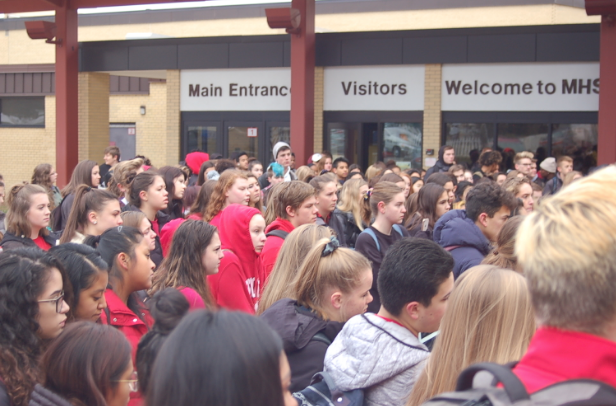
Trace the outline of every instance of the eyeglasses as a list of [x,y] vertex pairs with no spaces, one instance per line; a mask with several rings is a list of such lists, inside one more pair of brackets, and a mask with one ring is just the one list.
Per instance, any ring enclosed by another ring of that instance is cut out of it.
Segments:
[[131,379],[127,380],[114,380],[111,382],[124,382],[129,384],[129,388],[131,392],[138,392],[139,388],[138,381],[138,376],[136,371],[132,371],[134,372],[131,375]]
[[64,291],[61,291],[59,297],[52,299],[38,300],[39,303],[50,302],[55,302],[56,310],[57,313],[61,313],[64,301],[63,300],[64,295]]

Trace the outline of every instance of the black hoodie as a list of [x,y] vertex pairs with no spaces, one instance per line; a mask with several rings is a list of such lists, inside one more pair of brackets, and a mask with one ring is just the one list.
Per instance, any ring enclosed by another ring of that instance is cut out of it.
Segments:
[[45,388],[39,384],[37,384],[34,389],[31,395],[31,398],[29,402],[29,406],[73,406],[70,402],[58,395]]
[[323,371],[325,354],[329,345],[325,342],[312,339],[317,333],[321,333],[331,341],[333,341],[342,328],[344,323],[323,320],[308,309],[299,305],[293,299],[281,299],[275,303],[260,316],[269,326],[279,334],[283,341],[284,350],[288,358],[292,373],[291,392],[296,392],[304,389],[309,385],[314,374]]
[[[424,181],[427,181],[432,173],[447,172],[453,164],[446,164],[443,159],[444,154],[445,150],[445,146],[442,146],[439,150],[438,156],[438,160],[434,166],[428,169],[424,178]],[[448,145],[447,150],[452,149]]]

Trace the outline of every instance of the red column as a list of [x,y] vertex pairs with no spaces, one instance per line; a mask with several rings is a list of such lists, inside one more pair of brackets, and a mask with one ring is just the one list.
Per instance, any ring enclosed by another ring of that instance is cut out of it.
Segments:
[[315,60],[315,0],[292,0],[291,7],[299,10],[301,17],[300,34],[291,34],[291,132],[290,136],[292,149],[296,156],[297,166],[304,165],[313,151],[314,135],[314,82]]
[[56,45],[56,69],[55,73],[56,99],[56,166],[58,174],[57,184],[60,188],[68,183],[74,168],[78,162],[78,18],[76,9],[69,9],[65,6],[56,10],[55,22],[57,27],[57,40],[62,42]]
[[602,16],[600,44],[600,86],[599,105],[598,128],[599,132],[598,141],[598,164],[611,164],[616,162],[616,20],[615,16]]

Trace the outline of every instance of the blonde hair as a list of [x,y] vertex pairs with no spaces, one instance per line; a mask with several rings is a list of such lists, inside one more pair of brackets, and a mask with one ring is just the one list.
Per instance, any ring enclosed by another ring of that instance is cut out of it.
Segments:
[[328,158],[333,162],[333,158],[331,154],[327,152],[323,152],[321,153],[322,157],[316,164],[316,168],[315,173],[316,171],[317,176],[320,175],[323,170],[324,170],[325,162]]
[[[43,194],[48,196],[47,192],[41,185],[25,184],[21,184],[12,187],[8,195],[7,202],[9,209],[6,218],[6,231],[18,236],[24,235],[29,239],[31,236],[31,226],[27,216],[30,209],[32,197],[37,194]],[[47,228],[42,228],[39,232],[39,236],[48,235]]]
[[332,233],[332,229],[314,224],[305,224],[292,231],[286,238],[278,255],[273,269],[265,283],[265,287],[259,303],[258,314],[262,314],[267,309],[280,299],[287,298],[295,299],[293,282],[302,263],[309,251],[316,242],[322,239],[331,237]]
[[127,191],[134,178],[139,172],[144,163],[143,159],[139,158],[136,158],[131,160],[119,162],[113,169],[113,174],[108,184],[108,190],[115,194],[119,198],[124,197],[124,192],[121,191],[119,187],[120,185]]
[[472,364],[480,362],[491,362],[503,364],[520,359],[524,355],[535,330],[535,324],[530,297],[524,277],[517,273],[491,266],[481,265],[469,269],[458,278],[449,300],[448,308],[441,322],[440,332],[430,357],[414,388],[406,406],[417,406],[438,394],[455,390],[457,378],[461,371]]
[[575,178],[576,176],[583,177],[583,175],[581,172],[577,171],[573,171],[564,176],[563,181],[563,187],[567,186],[574,182],[576,180]]
[[532,188],[530,180],[526,177],[521,178],[516,176],[512,178],[508,178],[502,186],[503,189],[517,197],[518,193],[519,194],[523,184],[528,184]]
[[326,298],[324,297],[328,288],[334,287],[344,293],[348,293],[358,285],[363,271],[372,269],[369,261],[361,254],[349,248],[337,248],[329,255],[321,256],[330,239],[325,238],[318,241],[307,255],[297,273],[294,283],[294,294],[298,303],[310,309],[323,319],[328,319],[324,312]]
[[533,160],[534,158],[534,154],[531,152],[527,151],[524,151],[517,153],[514,158],[514,163],[517,164],[523,159],[529,159]]
[[364,230],[364,219],[370,218],[370,209],[368,199],[360,199],[359,190],[362,186],[367,185],[367,182],[362,179],[352,179],[345,182],[340,193],[340,199],[338,203],[338,209],[345,212],[349,212],[352,214],[356,224],[360,230]]
[[120,214],[123,222],[123,226],[133,227],[141,230],[141,224],[145,218],[147,219],[146,215],[140,211],[127,211]]
[[227,191],[233,186],[237,179],[247,179],[247,176],[241,171],[234,169],[228,169],[222,173],[213,191],[205,214],[203,220],[207,222],[211,221],[223,208],[227,198],[226,195]]
[[300,181],[308,183],[313,178],[317,176],[316,172],[312,169],[310,167],[303,165],[305,166],[300,166],[295,172],[297,177]]
[[616,233],[616,203],[616,189],[613,184],[616,177],[616,167],[612,165],[572,184],[553,195],[542,200],[542,204],[526,217],[520,226],[515,248],[515,252],[527,278],[538,322],[542,325],[600,335],[604,333],[607,324],[613,322],[616,316],[616,291],[612,285],[616,277]]
[[516,216],[506,221],[498,235],[496,247],[486,257],[482,262],[482,264],[495,266],[500,268],[513,270],[521,273],[514,250],[517,230],[523,219],[523,216]]
[[382,172],[385,167],[381,164],[382,165],[373,164],[367,168],[365,175],[367,183],[368,182],[369,182],[376,176]]

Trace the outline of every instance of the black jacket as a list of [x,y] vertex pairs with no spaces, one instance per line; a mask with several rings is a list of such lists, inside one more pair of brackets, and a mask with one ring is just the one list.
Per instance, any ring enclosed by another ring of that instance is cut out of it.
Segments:
[[424,177],[424,181],[427,181],[432,174],[435,173],[444,172],[448,172],[449,168],[454,164],[446,164],[443,160],[439,159],[434,166],[428,169],[425,176]]
[[285,352],[288,358],[292,373],[291,392],[303,390],[310,384],[311,379],[315,373],[323,371],[325,354],[329,345],[325,342],[313,339],[317,333],[321,333],[331,341],[333,341],[342,328],[344,323],[323,320],[314,313],[307,309],[298,305],[296,301],[289,299],[281,299],[275,303],[260,316],[269,326],[279,334],[282,339]]
[[[0,243],[0,247],[4,250],[33,247],[37,247],[36,243],[32,239],[28,237],[22,236],[17,236],[14,234],[7,231],[4,235],[4,237]],[[44,240],[53,247],[57,245],[60,237],[60,233],[51,233],[45,237],[44,235]]]
[[321,216],[317,216],[316,223],[318,225],[322,225],[327,226],[331,228],[336,232],[337,238],[339,242],[341,247],[348,247],[347,242],[345,237],[345,233],[346,227],[342,218],[334,215],[334,212],[332,212],[329,219],[329,224]]
[[[353,216],[351,212],[346,212],[339,210],[341,209],[336,208],[332,214],[332,219],[329,223],[334,223],[340,225],[344,240],[344,246],[354,249],[357,238],[362,231],[357,225]],[[368,226],[364,224],[364,228],[367,228]]]
[[37,384],[34,389],[31,395],[31,398],[29,402],[29,406],[72,406],[70,402],[58,395],[45,388],[39,384]]
[[[150,255],[152,260],[155,264],[157,269],[162,262],[163,258],[163,252],[162,247],[158,233],[155,238],[155,249],[151,251]],[[159,231],[172,219],[169,215],[161,211],[158,211],[156,216],[158,220],[159,226]],[[130,204],[123,207],[122,210],[123,212],[130,211],[141,211],[140,209]]]

